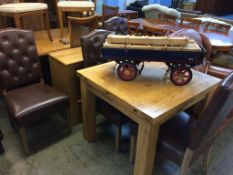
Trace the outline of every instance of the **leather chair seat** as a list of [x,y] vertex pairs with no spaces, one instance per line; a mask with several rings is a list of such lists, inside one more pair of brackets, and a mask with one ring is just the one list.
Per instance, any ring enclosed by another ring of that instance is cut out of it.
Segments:
[[[14,116],[16,118],[14,118],[17,124],[21,126],[26,126],[31,124],[37,121],[38,120],[40,120],[42,115],[47,113],[47,112],[51,113],[51,111],[61,111],[61,109],[67,108],[69,105],[68,97],[65,95],[54,89],[49,86],[42,83],[39,83],[35,84],[16,89],[11,91],[5,96],[5,100],[11,114],[10,116]],[[29,98],[23,98],[25,97],[31,97]]]
[[185,150],[187,147],[189,142],[191,130],[193,126],[195,121],[191,116],[184,112],[182,112],[161,126],[160,130],[158,146],[158,151],[163,155],[170,156],[168,157],[171,161],[172,160],[178,164],[180,164],[183,158]]
[[11,13],[15,13],[28,12],[32,11],[43,10],[48,8],[47,4],[43,3],[9,3],[11,4],[6,4],[0,5],[0,12]]
[[97,111],[98,111],[105,116],[116,125],[119,126],[120,126],[127,122],[128,120],[128,118],[124,116],[124,114],[117,110],[109,104],[108,103],[104,101],[99,98],[97,98],[96,101],[96,105]]

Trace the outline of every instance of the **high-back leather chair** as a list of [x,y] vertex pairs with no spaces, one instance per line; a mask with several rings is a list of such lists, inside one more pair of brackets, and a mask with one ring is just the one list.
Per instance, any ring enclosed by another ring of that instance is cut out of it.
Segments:
[[[83,58],[84,63],[84,67],[88,67],[96,65],[102,62],[100,58],[101,56],[101,49],[108,35],[112,33],[111,31],[101,30],[95,30],[89,34],[81,37],[81,43]],[[108,119],[116,126],[115,135],[115,148],[117,152],[120,150],[121,130],[122,125],[126,123],[128,119],[125,115],[104,101],[99,98],[97,98],[96,103],[96,107],[98,112],[102,114]]]
[[[210,156],[211,148],[216,138],[216,136],[220,134],[219,130],[223,124],[226,118],[230,115],[233,108],[233,73],[232,73],[224,79],[216,89],[208,98],[201,111],[198,117],[191,115],[185,112],[181,112],[171,119],[163,124],[160,128],[158,143],[158,147],[157,148],[159,153],[181,166],[180,175],[187,175],[188,170],[191,165],[202,155],[204,155],[203,167],[203,171],[206,175],[208,168],[208,160]],[[131,128],[135,130],[136,126]]]
[[3,135],[1,129],[0,132],[0,154],[4,153],[4,152],[3,146],[1,142],[3,139]]
[[[41,69],[39,60],[32,31],[17,29],[7,29],[3,30],[0,30],[0,87],[3,91],[4,100],[7,108],[10,121],[14,129],[19,129],[20,136],[25,153],[29,153],[30,151],[26,136],[26,128],[49,116],[53,112],[65,110],[69,107],[68,97],[44,83],[41,74]],[[71,131],[70,118],[68,114],[67,119],[68,130]]]
[[104,21],[104,25],[103,29],[111,31],[114,31],[116,35],[117,34],[121,34],[124,35],[128,34],[128,23],[126,18],[118,17],[113,17],[111,18],[106,21]]

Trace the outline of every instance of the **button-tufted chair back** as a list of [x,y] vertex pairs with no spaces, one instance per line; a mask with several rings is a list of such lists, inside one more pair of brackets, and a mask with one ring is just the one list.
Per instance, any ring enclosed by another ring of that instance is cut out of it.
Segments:
[[201,152],[206,150],[206,148],[212,144],[216,136],[216,134],[218,130],[229,115],[233,108],[233,73],[232,73],[228,76],[227,76],[217,88],[207,101],[192,130],[190,138],[189,147],[193,150],[195,150],[194,157],[201,153]]
[[99,64],[97,63],[102,61],[100,59],[101,55],[101,48],[106,39],[108,35],[112,33],[111,31],[101,30],[94,30],[89,34],[81,37],[81,43],[82,51],[84,62],[84,67],[88,67],[91,66]]
[[104,29],[106,30],[113,31],[117,34],[121,34],[124,35],[128,34],[128,24],[127,19],[120,17],[113,17],[111,18],[106,21],[104,21]]
[[[84,63],[84,67],[88,67],[96,65],[102,62],[101,59],[101,49],[106,39],[109,34],[113,33],[113,32],[105,30],[94,30],[89,34],[81,37],[81,44]],[[126,123],[128,119],[125,115],[113,107],[103,100],[99,99],[101,98],[96,98],[96,107],[97,111],[107,118],[116,126],[115,133],[115,145],[116,151],[120,150],[121,130],[122,125]]]
[[13,89],[32,83],[39,82],[41,78],[41,70],[37,52],[35,44],[33,32],[32,31],[17,29],[4,29],[0,31],[0,84],[1,88],[7,91]]

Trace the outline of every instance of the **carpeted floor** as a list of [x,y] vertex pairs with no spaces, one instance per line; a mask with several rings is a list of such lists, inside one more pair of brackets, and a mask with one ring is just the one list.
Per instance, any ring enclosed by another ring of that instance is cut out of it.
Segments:
[[[29,135],[30,145],[34,152],[29,156],[25,156],[21,148],[19,138],[17,133],[13,132],[9,124],[4,106],[2,100],[0,100],[0,127],[2,130],[5,137],[3,141],[3,144],[5,148],[5,154],[0,155],[0,175],[94,175],[130,175],[133,171],[133,165],[128,161],[129,139],[128,137],[129,131],[127,126],[123,128],[125,134],[122,153],[115,153],[112,132],[112,128],[110,124],[106,122],[101,122],[98,126],[98,130],[97,132],[98,138],[97,142],[89,143],[84,140],[82,134],[82,125],[74,126],[72,135],[66,135],[66,130],[64,121],[62,117],[58,115],[52,116],[49,120],[41,122],[39,125],[34,127],[29,130]],[[216,142],[213,151],[210,164],[209,175],[233,175],[233,139],[232,135],[233,131],[233,126],[230,126]],[[157,156],[154,175],[178,175],[179,168],[173,163],[158,156]],[[193,167],[189,175],[197,175],[201,174],[200,168],[201,161],[200,159]]]

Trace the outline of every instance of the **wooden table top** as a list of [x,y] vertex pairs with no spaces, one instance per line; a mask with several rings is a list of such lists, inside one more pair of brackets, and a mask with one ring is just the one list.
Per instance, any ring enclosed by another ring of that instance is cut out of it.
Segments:
[[[70,48],[70,44],[64,44],[60,42],[60,29],[51,29],[51,33],[52,35],[53,41],[50,41],[48,37],[47,31],[45,30],[39,31],[35,31],[34,33],[36,45],[37,47],[38,55],[41,56],[47,55],[52,52],[56,51]],[[65,30],[64,33],[65,38],[69,41],[69,34],[67,30]]]
[[81,47],[75,47],[77,48],[72,48],[58,51],[50,53],[49,52],[49,56],[61,63],[65,65],[68,65],[83,61],[82,50],[81,52]]
[[[227,51],[233,48],[233,31],[228,31],[230,32],[226,33],[215,31],[204,31],[204,27],[201,25],[202,26],[198,29],[194,29],[196,30],[199,32],[200,32],[207,36],[214,50],[221,51]],[[153,27],[167,29],[175,31],[179,30],[183,28],[189,28],[186,26],[182,26],[177,23],[168,22],[162,21],[159,19],[154,19],[136,18],[138,19],[134,19],[130,20],[132,21],[140,23],[139,29],[142,30],[143,30],[143,25],[147,25]]]
[[[138,12],[137,11],[129,10],[119,10],[118,12],[119,16],[127,17],[128,15],[128,19],[132,19],[129,17],[132,16],[132,18],[135,18],[135,16],[138,16]],[[98,19],[102,19],[102,11],[96,11],[96,14]]]
[[[141,74],[133,81],[123,81],[119,79],[116,73],[113,69],[115,65],[115,62],[111,62],[77,71],[77,75],[93,87],[105,94],[107,94],[110,100],[116,101],[119,106],[124,106],[124,109],[129,111],[136,112],[136,116],[141,116],[148,120],[161,123],[167,120],[177,113],[189,107],[204,98],[221,80],[193,70],[193,78],[190,83],[184,86],[177,86],[172,83],[169,78],[165,80],[163,79],[167,68],[164,63],[153,62],[147,63],[146,61],[144,69]],[[137,121],[139,119],[135,118],[133,120]]]

